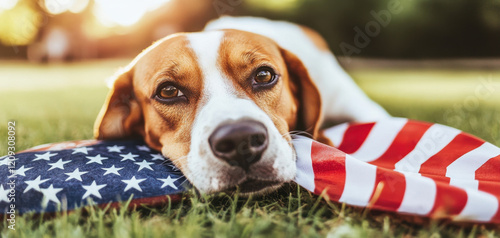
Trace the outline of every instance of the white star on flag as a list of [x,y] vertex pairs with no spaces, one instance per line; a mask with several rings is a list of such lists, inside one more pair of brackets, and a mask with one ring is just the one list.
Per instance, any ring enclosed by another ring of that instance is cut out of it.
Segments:
[[134,175],[130,180],[123,180],[121,181],[127,184],[127,185],[124,190],[124,192],[125,192],[130,189],[133,188],[141,192],[142,192],[142,190],[140,186],[139,187],[139,183],[147,179],[139,179],[137,180]]
[[64,161],[61,159],[60,158],[57,162],[53,163],[47,163],[52,167],[47,170],[49,171],[56,168],[63,169],[64,171],[64,165],[71,162],[71,161],[67,160],[69,161]]
[[165,160],[165,157],[161,154],[151,154],[152,158],[152,160],[163,160],[161,161]]
[[82,147],[78,147],[74,149],[73,148],[73,152],[72,154],[80,153],[87,154],[89,153],[87,152],[94,149],[92,148]]
[[112,174],[110,173],[115,174],[121,176],[118,171],[122,169],[123,169],[123,167],[119,168],[116,168],[115,165],[110,166],[112,167],[106,168],[101,168],[106,171],[103,175]]
[[140,166],[138,170],[139,171],[143,169],[143,168],[147,168],[148,169],[153,170],[150,165],[155,163],[151,162],[148,162],[145,160],[141,161],[143,162],[136,162],[134,163]]
[[33,189],[37,191],[40,191],[40,189],[39,185],[49,180],[50,179],[47,179],[41,180],[41,176],[38,176],[35,180],[27,181],[24,182],[28,185],[26,188],[23,193],[25,193],[31,189]]
[[151,151],[150,148],[144,145],[142,146],[136,146],[138,150],[149,152]]
[[123,169],[123,167],[119,168],[116,168],[115,165],[110,166],[112,167],[106,168],[101,168],[106,171],[103,175],[112,174],[110,173],[115,174],[121,176],[118,171],[122,169]]
[[52,201],[58,204],[60,204],[60,202],[58,198],[57,197],[57,193],[64,189],[60,188],[54,188],[52,184],[47,188],[41,188],[40,192],[41,191],[43,195],[43,199],[42,202],[44,207],[46,207],[49,202]]
[[106,185],[107,184],[97,185],[95,181],[96,180],[94,180],[91,185],[82,185],[82,186],[86,191],[84,195],[82,196],[82,200],[91,195],[98,197],[100,199],[102,198],[99,192],[99,190],[105,187]]
[[96,163],[103,165],[102,164],[102,160],[105,160],[109,158],[105,157],[101,157],[101,155],[99,154],[96,156],[86,156],[86,158],[90,160],[90,161],[85,164]]
[[129,152],[128,154],[120,154],[120,155],[123,159],[120,161],[130,160],[135,161],[134,157],[135,159],[135,157],[139,157],[139,155],[136,155]]
[[179,188],[173,183],[178,180],[178,178],[176,179],[171,178],[171,176],[169,176],[165,179],[157,179],[163,182],[163,185],[160,187],[163,188],[166,186],[169,186],[177,190]]
[[0,184],[0,202],[5,201],[5,202],[9,202],[8,197],[9,189],[5,189],[4,191],[3,185]]
[[110,146],[106,147],[109,153],[110,152],[116,152],[121,153],[121,150],[125,148],[124,146],[120,146],[114,145],[115,146]]
[[34,167],[27,168],[26,169],[24,165],[19,168],[20,169],[15,170],[15,175],[27,176],[25,174],[26,170],[27,171],[33,168]]
[[73,172],[69,173],[64,173],[69,176],[65,181],[67,181],[71,179],[75,179],[81,181],[82,181],[81,176],[82,175],[88,173],[88,171],[85,171],[81,172],[80,173],[79,168],[76,168]]
[[51,154],[50,152],[47,152],[41,155],[37,155],[36,153],[36,158],[31,161],[35,161],[40,160],[45,160],[50,161],[50,158],[58,154],[56,153]]
[[15,161],[19,160],[19,159],[12,156],[11,156],[5,155],[7,156],[0,157],[0,166],[3,165],[8,165],[9,163],[9,161]]
[[8,165],[9,164],[9,160],[6,156],[6,158],[0,161],[0,166],[4,165]]

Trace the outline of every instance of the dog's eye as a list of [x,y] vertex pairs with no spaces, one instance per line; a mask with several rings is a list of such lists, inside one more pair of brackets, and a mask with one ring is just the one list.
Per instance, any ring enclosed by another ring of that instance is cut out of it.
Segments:
[[161,88],[160,92],[160,96],[163,98],[171,98],[183,95],[181,91],[175,87],[170,85],[171,86],[166,86]]
[[278,76],[272,68],[265,66],[257,69],[253,75],[253,84],[254,90],[257,90],[269,88],[273,86],[277,81]]
[[269,70],[266,69],[258,71],[254,78],[255,82],[258,83],[268,83],[272,81],[273,79],[273,73]]
[[161,86],[157,91],[156,96],[157,100],[160,100],[161,102],[170,103],[177,101],[177,99],[185,99],[184,93],[181,91],[176,87],[172,85],[164,85],[166,86]]

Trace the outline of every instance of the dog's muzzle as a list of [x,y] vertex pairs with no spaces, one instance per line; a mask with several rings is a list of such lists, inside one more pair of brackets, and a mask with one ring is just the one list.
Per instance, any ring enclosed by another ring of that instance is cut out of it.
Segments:
[[253,120],[241,120],[233,122],[225,123],[217,127],[209,137],[209,143],[212,151],[215,156],[233,166],[238,166],[248,171],[250,166],[260,160],[262,155],[268,146],[268,133],[266,127],[260,122]]

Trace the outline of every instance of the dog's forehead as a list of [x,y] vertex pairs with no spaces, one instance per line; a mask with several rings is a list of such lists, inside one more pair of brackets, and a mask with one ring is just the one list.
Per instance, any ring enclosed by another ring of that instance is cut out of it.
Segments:
[[157,70],[157,68],[161,68],[169,64],[178,64],[179,61],[183,63],[193,61],[194,54],[190,51],[185,49],[188,49],[189,42],[185,34],[175,34],[164,38],[156,42],[145,50],[134,60],[136,67],[141,67],[148,68],[153,71]]
[[197,60],[197,56],[189,46],[189,41],[186,33],[180,33],[165,38],[155,43],[140,54],[131,64],[134,69],[134,84],[136,87],[146,89],[146,91],[150,91],[165,78],[170,78],[190,84],[196,88],[202,82],[198,82],[201,77],[201,71]]
[[220,56],[218,60],[218,63],[228,76],[235,79],[244,77],[243,73],[261,66],[271,66],[278,71],[283,70],[286,66],[281,53],[281,49],[277,43],[271,39],[265,36],[249,32],[237,30],[225,30],[224,38],[219,50]]
[[224,33],[223,31],[212,31],[208,32],[191,33],[187,35],[190,47],[194,52],[196,54],[197,60],[202,70],[204,75],[212,74],[215,69],[214,64],[219,56],[219,49]]
[[190,33],[180,33],[171,35],[156,42],[145,50],[135,59],[133,64],[137,67],[147,68],[151,71],[157,71],[156,67],[160,68],[170,64],[177,64],[181,66],[186,63],[188,67],[194,61],[201,65],[205,65],[212,63],[220,62],[222,57],[228,57],[228,54],[239,54],[248,56],[248,53],[258,53],[269,56],[272,58],[279,55],[275,42],[265,36],[243,31],[228,29],[222,30],[209,31]]
[[212,63],[216,62],[220,65],[220,61],[228,58],[232,55],[241,55],[243,60],[254,54],[271,58],[280,58],[279,48],[277,44],[271,39],[261,35],[249,32],[231,29],[226,29],[222,30],[208,31],[186,34],[190,48],[194,51],[197,56],[198,61],[203,64],[206,63]]
[[211,80],[231,77],[228,72],[228,68],[235,67],[242,69],[257,61],[267,61],[279,66],[281,59],[279,48],[275,42],[267,37],[249,32],[229,29],[224,30],[209,31],[194,33],[190,33],[186,35],[189,42],[189,46],[196,56],[197,61],[203,74],[205,80]]
[[[258,47],[264,50],[267,49],[276,49],[277,45],[275,41],[271,39],[266,36],[250,32],[240,30],[232,29],[224,29],[224,43],[234,46],[241,46],[240,50],[241,49],[251,47],[249,48]],[[239,48],[234,48],[237,49]]]
[[220,97],[232,97],[235,93],[234,87],[231,84],[227,77],[222,72],[217,63],[220,56],[219,50],[225,34],[225,31],[209,31],[207,32],[191,33],[187,36],[190,48],[192,49],[196,56],[199,67],[201,71],[203,84],[202,100],[205,104],[214,94]]

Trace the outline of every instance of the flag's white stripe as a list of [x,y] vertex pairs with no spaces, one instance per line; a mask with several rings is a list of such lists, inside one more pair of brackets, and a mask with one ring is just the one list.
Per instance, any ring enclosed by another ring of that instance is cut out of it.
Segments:
[[345,131],[349,128],[349,124],[348,123],[344,123],[327,129],[324,132],[325,136],[332,142],[335,147],[339,147],[339,146],[342,142],[344,138]]
[[415,148],[409,153],[405,157],[395,164],[395,170],[401,172],[409,172],[418,173],[420,169],[422,164],[428,160],[431,157],[436,154],[440,151],[452,141],[461,131],[453,128],[437,124],[430,127],[424,134],[417,144]]
[[421,215],[428,215],[432,209],[434,205],[436,197],[436,190],[437,190],[435,182],[432,179],[414,174],[408,173],[404,173],[405,178],[406,182],[406,186],[404,195],[403,200],[399,208],[398,207],[398,212],[418,214]]
[[465,221],[467,220],[472,221],[482,221],[486,222],[490,221],[499,209],[499,203],[498,199],[494,196],[488,193],[471,189],[465,189],[468,196],[467,202],[464,208],[461,212],[454,220]]
[[314,171],[313,171],[311,155],[312,140],[308,138],[304,137],[296,137],[293,140],[293,144],[296,152],[297,158],[297,163],[296,161],[297,168],[297,172],[294,181],[309,191],[314,192],[315,187],[314,178]]
[[451,178],[450,181],[450,185],[462,188],[463,189],[469,189],[478,190],[479,184],[479,183],[477,180],[465,179]]
[[376,167],[374,166],[358,160],[348,155],[346,155],[345,165],[346,169],[346,173],[345,186],[341,197],[339,200],[340,202],[344,202],[348,204],[359,206],[365,206],[369,203],[373,190],[375,186],[376,176]]
[[359,160],[367,162],[373,161],[385,153],[397,135],[406,124],[409,119],[401,118],[391,118],[390,120],[386,120],[377,122],[372,129],[369,134],[367,138],[359,149],[354,153],[350,155]]
[[446,176],[452,178],[468,179],[473,180],[475,179],[475,171],[479,168],[491,158],[495,157],[500,155],[500,149],[493,145],[487,142],[484,143],[484,144],[460,157],[448,166],[446,172]]

